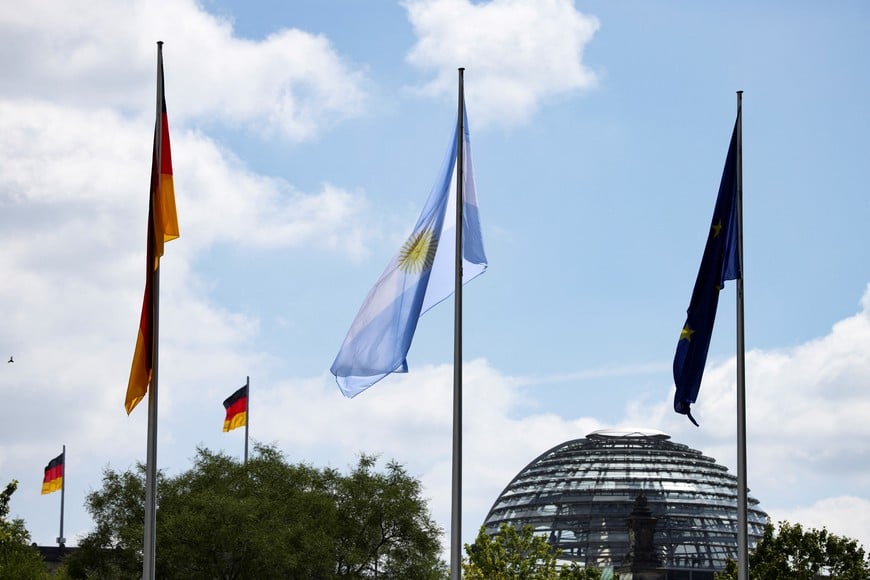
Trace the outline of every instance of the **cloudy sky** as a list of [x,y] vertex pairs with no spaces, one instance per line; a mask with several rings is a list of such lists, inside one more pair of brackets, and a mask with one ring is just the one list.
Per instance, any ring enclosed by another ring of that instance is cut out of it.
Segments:
[[87,492],[100,487],[103,468],[126,469],[145,459],[146,404],[125,415],[123,404],[141,305],[155,94],[156,42],[162,39],[181,239],[168,244],[161,279],[159,467],[171,474],[187,469],[198,445],[242,456],[244,430],[222,433],[223,399],[252,377],[251,438],[280,448],[290,460],[345,469],[363,452],[397,460],[422,481],[435,518],[449,532],[453,308],[444,304],[424,315],[409,356],[410,373],[391,376],[353,400],[343,398],[328,370],[361,301],[412,227],[438,170],[455,122],[457,67],[464,66],[468,117],[489,270],[464,291],[464,541],[471,541],[496,496],[518,471],[544,450],[597,429],[631,426],[660,429],[736,471],[734,283],[725,288],[694,425],[672,411],[671,362],[705,240],[736,109],[736,90],[743,90],[748,484],[769,515],[870,542],[870,265],[868,189],[870,6],[857,0],[823,6],[810,1],[705,3],[585,0],[433,0],[377,1],[94,0],[84,4],[38,1],[0,4],[0,355],[16,359],[0,367],[0,481],[20,480],[11,508],[41,545],[57,538],[60,496],[39,494],[45,464],[68,446],[65,534],[70,545],[93,527],[82,505]]

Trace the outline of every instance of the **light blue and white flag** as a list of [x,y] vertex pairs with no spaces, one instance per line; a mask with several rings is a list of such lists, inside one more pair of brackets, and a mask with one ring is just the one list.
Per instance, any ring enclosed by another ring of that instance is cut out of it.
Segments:
[[[441,171],[414,229],[367,296],[351,326],[331,369],[343,394],[352,398],[392,372],[407,372],[407,356],[420,315],[453,294],[455,285],[456,202],[457,128],[454,132]],[[463,284],[485,271],[487,264],[483,246],[473,176],[467,120],[464,126],[463,145]]]

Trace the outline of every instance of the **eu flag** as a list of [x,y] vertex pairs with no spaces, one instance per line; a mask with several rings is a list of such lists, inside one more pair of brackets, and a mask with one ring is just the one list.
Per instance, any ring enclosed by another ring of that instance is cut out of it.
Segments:
[[740,119],[739,114],[731,138],[708,238],[687,313],[687,318],[680,335],[673,364],[673,371],[676,390],[674,398],[674,409],[677,413],[684,414],[697,426],[690,412],[690,405],[696,402],[703,374],[718,305],[719,294],[726,280],[736,280],[742,276],[740,258],[738,223],[738,150],[740,135]]
[[[453,294],[455,283],[456,193],[457,123],[438,178],[413,230],[367,296],[351,326],[330,370],[343,394],[352,398],[389,374],[408,371],[406,357],[421,314]],[[464,283],[485,271],[487,262],[483,246],[472,170],[468,124],[463,122],[463,191],[462,270]]]

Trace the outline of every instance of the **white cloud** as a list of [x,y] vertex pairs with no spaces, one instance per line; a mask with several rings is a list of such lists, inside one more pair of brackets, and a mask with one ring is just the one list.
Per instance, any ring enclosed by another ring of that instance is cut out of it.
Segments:
[[[451,498],[453,365],[422,365],[407,374],[393,375],[350,401],[341,395],[331,376],[304,381],[291,381],[261,393],[257,421],[265,440],[281,440],[296,454],[319,465],[328,463],[341,469],[352,463],[357,452],[380,452],[383,459],[398,459],[423,482],[425,495],[432,498],[430,506],[436,519],[446,529],[445,545],[449,545]],[[483,359],[464,363],[463,384],[463,523],[464,541],[471,541],[496,497],[519,470],[548,448],[569,439],[580,438],[603,425],[591,418],[565,419],[553,414],[517,415],[527,402],[526,397],[513,380],[500,373]],[[292,421],[287,420],[285,410],[302,408],[317,409],[317,413],[295,413]]]
[[162,456],[171,467],[191,449],[184,434],[197,420],[210,421],[211,411],[198,404],[205,395],[220,401],[222,380],[246,368],[269,368],[269,355],[252,351],[252,340],[259,332],[259,320],[215,305],[195,260],[206,250],[222,243],[249,248],[303,247],[361,256],[373,229],[366,227],[364,196],[327,183],[314,192],[300,192],[282,180],[256,174],[203,133],[190,130],[184,120],[207,117],[242,126],[269,127],[291,139],[310,138],[330,124],[357,111],[364,98],[361,75],[347,68],[325,39],[297,31],[283,30],[260,42],[234,38],[231,25],[204,13],[194,2],[95,2],[80,6],[38,2],[0,6],[0,31],[10,44],[0,57],[6,83],[0,83],[0,295],[4,308],[0,349],[17,360],[2,367],[0,420],[4,425],[0,471],[22,481],[13,503],[41,544],[51,539],[57,509],[38,494],[42,466],[65,443],[69,448],[68,526],[86,528],[80,508],[88,489],[99,485],[99,470],[108,463],[123,470],[144,456],[146,414],[142,407],[126,418],[122,405],[142,300],[147,202],[154,117],[155,39],[165,39],[173,157],[182,239],[170,245],[163,261],[160,398]]
[[214,142],[200,135],[183,134],[177,139],[173,135],[173,157],[178,209],[184,220],[182,235],[190,239],[190,247],[197,250],[219,242],[231,242],[256,247],[298,247],[304,245],[340,251],[358,257],[366,253],[367,233],[374,230],[358,217],[366,213],[367,205],[361,194],[349,192],[328,182],[316,193],[301,193],[283,180],[252,173],[229,153],[218,148]]
[[[775,521],[782,519],[817,527],[827,526],[829,530],[861,540],[865,547],[870,544],[866,523],[870,501],[870,454],[865,443],[870,439],[870,401],[866,386],[870,371],[870,291],[869,285],[858,313],[836,323],[827,335],[792,348],[772,351],[752,350],[746,354],[747,481],[752,494]],[[652,406],[629,405],[629,422],[647,421],[671,434],[675,440],[688,444],[727,465],[732,473],[736,473],[736,364],[734,356],[720,362],[710,360],[693,413],[701,424],[700,430],[672,411],[670,397]]]
[[345,63],[325,37],[294,29],[282,29],[260,41],[236,37],[231,22],[207,13],[193,0],[117,2],[113,0],[95,0],[84,5],[37,0],[17,5],[7,3],[0,7],[0,31],[7,45],[0,58],[0,69],[15,82],[0,84],[0,96],[7,98],[44,98],[82,108],[110,107],[153,115],[157,40],[165,41],[164,52],[167,100],[172,121],[183,122],[190,118],[216,119],[257,133],[282,135],[293,140],[310,139],[335,122],[362,113],[367,99],[364,74]]
[[599,27],[598,19],[578,12],[571,0],[494,0],[475,4],[467,0],[408,0],[404,4],[419,39],[406,58],[410,63],[424,70],[434,70],[435,77],[422,87],[423,92],[434,95],[455,94],[457,67],[466,67],[469,78],[465,94],[476,124],[500,123],[509,125],[522,122],[533,115],[543,99],[592,87],[596,84],[596,76],[583,62],[583,50]]
[[[84,256],[124,256],[123,251],[140,254],[146,217],[152,132],[148,123],[128,120],[108,111],[81,111],[37,102],[0,102],[0,128],[6,138],[0,143],[0,201],[7,209],[8,230],[20,230],[21,235],[11,236],[6,259],[24,251],[73,270],[94,265],[93,275],[128,278],[130,263],[123,270],[103,268],[101,263],[70,259],[73,254]],[[195,253],[220,241],[262,247],[298,246],[304,243],[358,255],[365,250],[365,224],[357,219],[367,209],[362,196],[327,183],[316,193],[300,193],[281,180],[252,173],[242,163],[200,133],[172,131],[173,159],[177,198],[184,244],[176,244],[180,252]],[[44,235],[33,235],[35,231],[47,230]]]
[[[11,463],[22,460],[48,430],[74,434],[79,449],[100,449],[106,453],[135,451],[132,430],[120,427],[127,420],[120,407],[133,348],[144,283],[145,232],[152,132],[150,124],[104,110],[84,111],[33,101],[0,103],[0,219],[0,298],[5,312],[0,349],[16,356],[16,363],[5,365],[3,421],[7,428],[4,444],[15,448],[4,457]],[[329,185],[313,195],[293,191],[281,182],[253,174],[198,133],[176,131],[173,136],[182,239],[169,245],[163,263],[164,356],[167,381],[194,384],[231,372],[265,356],[247,351],[248,340],[259,331],[258,320],[213,305],[193,261],[202,250],[221,242],[258,247],[313,246],[358,255],[365,247],[361,231],[344,228],[343,220],[355,223],[363,206],[360,196]],[[175,396],[167,394],[160,408],[171,413]]]
[[[843,481],[870,488],[870,473],[862,468],[854,469],[856,458],[867,457],[864,442],[870,438],[870,400],[867,396],[866,377],[870,376],[870,353],[865,346],[870,343],[870,313],[867,309],[869,294],[865,294],[864,306],[860,312],[835,324],[828,335],[790,349],[775,351],[751,350],[746,356],[747,426],[748,451],[756,485],[782,483],[782,462],[787,462],[795,479],[805,486],[828,475],[830,469],[842,470]],[[736,381],[733,358],[708,370],[697,407],[703,408],[705,415],[716,418],[711,426],[721,435],[734,433],[735,427],[719,418],[734,417]]]
[[841,496],[822,499],[810,505],[787,509],[777,510],[770,514],[773,524],[783,520],[792,523],[800,523],[806,529],[811,528],[820,529],[825,528],[830,532],[840,536],[858,540],[866,552],[870,547],[870,499],[852,496]]

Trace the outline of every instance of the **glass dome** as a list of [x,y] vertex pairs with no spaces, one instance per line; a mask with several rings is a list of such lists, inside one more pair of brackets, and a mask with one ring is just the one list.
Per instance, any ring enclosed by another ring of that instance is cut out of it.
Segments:
[[[685,445],[673,442],[666,433],[649,429],[596,431],[583,438],[562,443],[545,452],[520,471],[499,496],[485,519],[486,533],[495,534],[503,522],[519,527],[530,525],[561,551],[560,560],[592,567],[621,566],[628,550],[629,542],[627,519],[638,496],[643,493],[653,516],[657,518],[654,539],[662,567],[669,570],[711,571],[724,569],[726,558],[737,559],[737,478],[713,459]],[[761,536],[769,517],[758,506],[758,501],[750,497],[747,510],[749,546],[753,546]],[[693,578],[709,576],[701,573]]]

